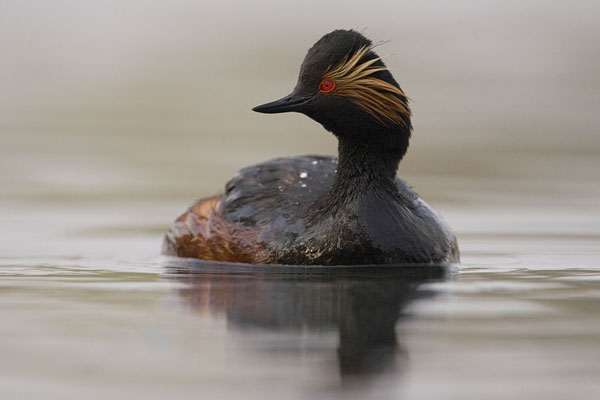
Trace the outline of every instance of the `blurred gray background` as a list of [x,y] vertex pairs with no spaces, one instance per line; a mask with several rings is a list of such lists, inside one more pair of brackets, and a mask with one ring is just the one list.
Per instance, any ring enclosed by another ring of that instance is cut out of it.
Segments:
[[336,28],[356,28],[375,41],[389,41],[377,49],[411,99],[415,126],[411,147],[399,172],[421,191],[440,198],[463,177],[478,181],[473,190],[524,177],[545,181],[549,187],[557,180],[580,185],[582,190],[600,177],[600,137],[598,133],[600,37],[599,1],[558,2],[542,1],[321,1],[284,2],[260,0],[249,2],[211,1],[4,1],[0,2],[0,181],[3,201],[16,205],[26,201],[53,203],[151,199],[168,201],[173,207],[162,215],[169,215],[194,199],[220,191],[225,181],[240,167],[274,157],[309,153],[336,154],[335,139],[307,117],[295,114],[268,116],[252,113],[251,107],[287,94],[295,84],[300,63],[309,47],[322,35]]

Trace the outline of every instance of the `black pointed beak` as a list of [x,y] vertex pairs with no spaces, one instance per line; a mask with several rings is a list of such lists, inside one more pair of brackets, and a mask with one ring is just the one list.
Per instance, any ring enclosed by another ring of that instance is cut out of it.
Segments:
[[252,110],[257,112],[270,114],[287,112],[300,111],[301,107],[310,99],[310,96],[302,96],[292,93],[291,94],[282,98],[278,100],[254,107]]

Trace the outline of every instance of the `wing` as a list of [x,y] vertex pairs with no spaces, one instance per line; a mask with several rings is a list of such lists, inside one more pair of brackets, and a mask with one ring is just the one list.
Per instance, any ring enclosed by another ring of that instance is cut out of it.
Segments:
[[326,193],[333,181],[338,159],[328,157],[306,156],[305,157],[281,158],[248,167],[240,171],[227,183],[225,194],[200,200],[177,219],[165,237],[163,248],[163,254],[220,261],[253,263],[272,262],[270,253],[265,250],[264,237],[282,232],[293,235],[294,231],[301,232],[304,226],[302,216],[307,215],[315,201]]

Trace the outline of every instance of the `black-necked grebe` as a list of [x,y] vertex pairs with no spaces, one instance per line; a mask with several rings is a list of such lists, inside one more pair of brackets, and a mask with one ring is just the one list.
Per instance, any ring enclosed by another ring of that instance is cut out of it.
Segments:
[[297,85],[291,94],[279,100],[256,107],[254,111],[265,113],[298,112],[309,116],[337,137],[339,158],[311,156],[277,159],[245,168],[235,175],[226,185],[224,194],[201,200],[176,220],[165,239],[163,252],[168,255],[231,262],[307,265],[342,265],[408,263],[459,263],[459,253],[456,239],[451,231],[406,183],[395,177],[398,165],[407,150],[412,128],[407,98],[380,58],[374,53],[372,42],[361,34],[351,30],[336,30],[322,37],[308,52],[302,64]]

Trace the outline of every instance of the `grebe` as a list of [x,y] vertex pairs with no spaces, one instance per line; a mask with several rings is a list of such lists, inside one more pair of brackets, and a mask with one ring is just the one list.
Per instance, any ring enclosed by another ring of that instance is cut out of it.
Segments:
[[176,220],[164,239],[163,254],[182,257],[231,262],[304,265],[336,265],[422,263],[459,263],[459,252],[455,236],[436,214],[403,180],[396,178],[398,165],[407,150],[412,129],[411,116],[407,98],[383,62],[373,50],[372,42],[354,30],[336,30],[320,38],[309,50],[301,66],[298,82],[291,94],[279,100],[256,107],[254,111],[265,113],[298,112],[309,116],[338,138],[338,158],[313,156],[276,159],[245,168],[236,174],[226,185],[224,194],[200,200]]

